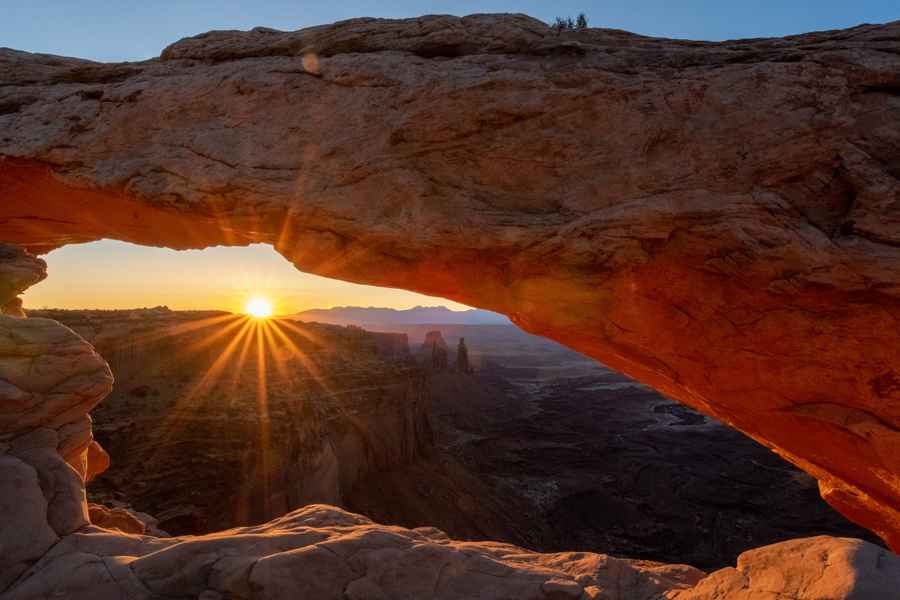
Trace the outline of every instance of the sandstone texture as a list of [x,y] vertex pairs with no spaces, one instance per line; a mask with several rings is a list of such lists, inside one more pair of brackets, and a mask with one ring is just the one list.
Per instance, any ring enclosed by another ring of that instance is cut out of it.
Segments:
[[234,529],[202,537],[156,538],[136,535],[126,536],[92,526],[62,540],[2,597],[6,600],[58,597],[76,599],[223,598],[309,599],[329,600],[514,598],[518,600],[556,600],[597,598],[607,600],[655,600],[667,593],[688,589],[704,576],[694,567],[625,560],[588,553],[536,554],[508,544],[456,542],[434,528],[408,529],[378,525],[361,516],[324,505],[311,505],[260,526]]
[[6,518],[0,522],[0,599],[27,600],[54,597],[78,599],[227,598],[415,599],[422,598],[465,598],[642,600],[744,597],[797,598],[897,598],[900,591],[900,557],[861,540],[821,537],[758,549],[743,555],[736,569],[721,570],[707,577],[694,567],[620,559],[589,553],[540,554],[498,542],[455,542],[437,528],[407,529],[378,525],[361,516],[323,505],[311,505],[259,526],[236,528],[203,536],[161,537],[154,519],[123,509],[86,505],[84,479],[108,465],[90,467],[91,456],[102,456],[93,445],[89,410],[110,390],[112,379],[107,365],[83,338],[54,319],[0,317],[0,377],[4,382],[3,410],[13,417],[4,421],[0,459],[0,506]]
[[900,557],[874,545],[858,540],[823,536],[788,541],[744,553],[738,559],[736,568],[727,568],[712,573],[694,588],[673,595],[676,600],[823,600],[837,598],[868,600],[900,598],[900,589],[896,586],[900,578]]
[[99,504],[89,503],[88,508],[90,522],[98,527],[105,529],[116,529],[123,533],[142,535],[147,533],[147,525],[137,515],[134,511],[119,507],[111,508]]
[[201,537],[161,538],[122,534],[95,526],[86,527],[58,543],[1,597],[6,600],[58,597],[77,599],[228,598],[371,600],[494,598],[548,600],[717,600],[721,599],[814,600],[834,599],[889,600],[900,598],[900,558],[867,542],[838,538],[809,538],[758,549],[742,556],[737,569],[723,569],[706,577],[694,567],[619,559],[600,554],[580,553],[536,554],[508,544],[454,541],[435,528],[406,529],[375,524],[364,517],[325,505],[310,505],[261,526],[237,528]]
[[0,482],[0,588],[0,592],[62,537],[89,524],[83,479],[88,469],[89,448],[92,443],[91,421],[87,413],[111,390],[112,377],[107,365],[82,338],[56,321],[45,319],[24,319],[0,314]]
[[3,410],[0,414],[0,439],[10,440],[16,433],[45,430],[60,438],[60,447],[65,447],[67,456],[78,450],[86,451],[91,442],[91,427],[86,413],[108,394],[112,386],[112,375],[106,362],[94,351],[93,347],[71,330],[57,322],[49,319],[17,319],[7,316],[0,316],[0,398],[3,402]]
[[0,242],[0,314],[6,314],[19,317],[25,317],[22,307],[22,302],[18,295],[27,288],[37,283],[46,277],[46,265],[44,261],[14,245]]
[[788,37],[715,43],[655,39],[603,28],[561,33],[522,15],[476,15],[463,18],[440,16],[394,21],[359,19],[293,32],[269,30],[212,32],[177,42],[153,60],[115,65],[0,49],[0,238],[36,251],[106,237],[177,248],[268,242],[302,270],[357,282],[416,290],[505,313],[526,330],[553,338],[744,431],[820,479],[822,494],[838,509],[900,548],[900,355],[897,351],[900,283],[900,22]]

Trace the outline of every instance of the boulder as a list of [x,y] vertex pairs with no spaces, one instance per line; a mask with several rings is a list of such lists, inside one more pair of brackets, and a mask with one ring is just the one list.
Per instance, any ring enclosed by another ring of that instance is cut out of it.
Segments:
[[21,319],[0,315],[0,414],[0,436],[24,433],[40,428],[56,430],[85,418],[88,413],[111,389],[113,379],[106,362],[79,336],[58,322],[47,319]]
[[21,573],[25,571],[30,563],[40,558],[59,538],[48,523],[47,512],[47,501],[40,486],[36,469],[21,459],[0,453],[0,512],[4,516],[0,521],[0,592],[10,585]]
[[103,505],[92,503],[88,505],[90,523],[105,529],[115,529],[123,533],[143,535],[146,531],[146,524],[131,511],[127,509],[118,507],[110,508]]
[[110,458],[108,454],[98,442],[92,441],[87,450],[86,463],[85,482],[89,482],[93,479],[107,470],[110,464]]
[[819,536],[811,538],[793,540],[756,549],[743,553],[738,559],[736,568],[726,568],[712,573],[690,590],[677,592],[672,596],[674,600],[893,600],[900,599],[900,557],[870,543],[854,539]]

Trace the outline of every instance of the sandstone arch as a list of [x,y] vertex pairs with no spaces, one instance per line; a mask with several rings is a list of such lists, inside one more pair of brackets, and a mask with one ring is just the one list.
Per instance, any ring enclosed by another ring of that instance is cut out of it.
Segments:
[[387,21],[362,19],[299,31],[215,32],[180,41],[151,61],[112,65],[0,49],[0,239],[40,252],[69,243],[106,237],[175,248],[270,242],[300,269],[347,280],[419,291],[506,313],[524,328],[573,347],[751,435],[819,479],[823,496],[838,509],[900,549],[900,33],[900,22],[778,39],[709,43],[662,40],[602,29],[560,34],[525,16],[472,16]]

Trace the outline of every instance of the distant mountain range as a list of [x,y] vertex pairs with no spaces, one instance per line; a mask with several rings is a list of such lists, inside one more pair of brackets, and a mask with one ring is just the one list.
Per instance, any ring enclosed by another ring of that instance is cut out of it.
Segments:
[[400,310],[380,307],[361,307],[345,306],[326,309],[313,309],[300,312],[290,316],[304,321],[346,325],[352,324],[362,326],[375,324],[382,325],[414,325],[423,324],[446,325],[510,325],[511,321],[506,316],[486,310],[474,309],[455,311],[443,306],[419,306],[409,309]]

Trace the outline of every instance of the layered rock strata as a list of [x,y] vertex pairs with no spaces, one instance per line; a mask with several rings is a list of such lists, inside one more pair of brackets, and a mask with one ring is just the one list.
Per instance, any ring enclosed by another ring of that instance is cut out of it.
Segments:
[[23,291],[46,277],[46,263],[15,245],[7,244],[0,242],[0,313],[20,317],[25,316],[22,306],[22,300],[17,296]]
[[54,321],[46,319],[23,319],[0,314],[0,472],[0,549],[0,590],[4,589],[62,538],[89,524],[83,479],[88,471],[89,449],[92,443],[91,421],[88,413],[111,389],[112,377],[108,367],[99,355],[75,333]]
[[[171,538],[145,535],[156,523],[126,511],[86,506],[84,478],[105,468],[109,458],[91,441],[91,423],[87,412],[110,391],[112,380],[108,366],[85,340],[59,322],[45,318],[23,319],[0,315],[0,375],[4,420],[0,422],[0,509],[6,517],[0,524],[0,599],[25,600],[52,597],[92,600],[171,597],[216,598],[284,598],[307,597],[344,599],[403,598],[500,598],[637,600],[719,600],[757,597],[764,593],[776,600],[818,600],[822,598],[900,598],[900,557],[861,540],[823,537],[792,541],[743,554],[736,566],[705,575],[694,567],[618,559],[591,553],[537,554],[512,545],[489,542],[457,542],[434,528],[407,529],[377,525],[363,517],[325,506],[311,505],[259,526],[236,528],[214,534]],[[89,523],[89,517],[109,529]]]

